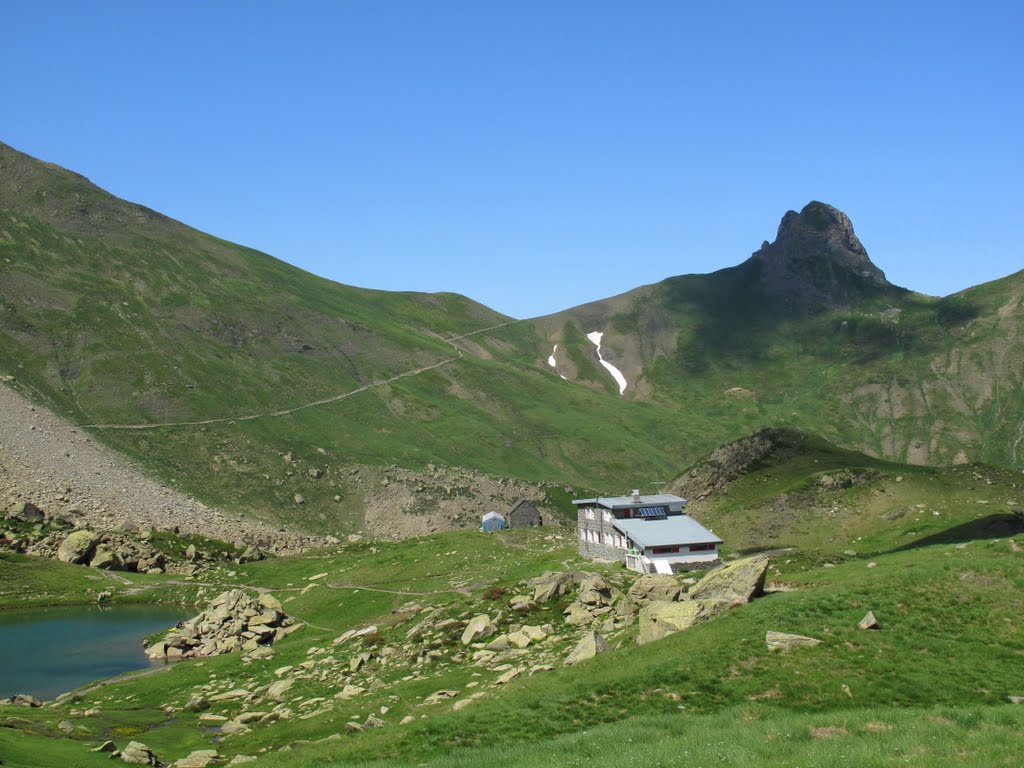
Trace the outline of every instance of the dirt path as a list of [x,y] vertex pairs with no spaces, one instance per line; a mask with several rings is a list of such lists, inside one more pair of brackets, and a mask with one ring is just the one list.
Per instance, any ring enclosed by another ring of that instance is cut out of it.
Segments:
[[459,359],[461,355],[446,359],[434,364],[404,372],[385,380],[376,381],[350,391],[290,408],[262,413],[191,421],[138,424],[92,424],[82,425],[82,428],[109,430],[143,430],[161,428],[197,426],[244,421],[285,416],[305,409],[337,402],[373,388],[386,385],[401,379],[421,374],[441,367]]
[[442,367],[464,358],[464,352],[454,342],[517,323],[523,320],[514,320],[445,339],[456,351],[457,355],[427,366],[417,368],[397,374],[387,379],[375,381],[352,390],[325,398],[289,408],[253,414],[188,421],[139,424],[81,424],[81,428],[104,430],[143,430],[163,428],[201,426],[286,416],[305,409],[335,403],[374,388],[384,386],[399,380],[419,375]]
[[403,591],[371,587],[354,584],[343,584],[327,583],[323,585],[333,589],[343,589],[367,591],[373,592],[406,596],[428,596],[444,594],[459,594],[470,596],[471,592],[467,589],[454,589],[431,591]]

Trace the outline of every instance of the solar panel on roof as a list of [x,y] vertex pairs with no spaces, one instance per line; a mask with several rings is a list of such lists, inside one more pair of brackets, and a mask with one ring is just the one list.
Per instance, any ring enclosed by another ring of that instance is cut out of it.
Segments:
[[649,507],[647,508],[642,508],[637,511],[637,516],[642,518],[667,517],[667,507]]

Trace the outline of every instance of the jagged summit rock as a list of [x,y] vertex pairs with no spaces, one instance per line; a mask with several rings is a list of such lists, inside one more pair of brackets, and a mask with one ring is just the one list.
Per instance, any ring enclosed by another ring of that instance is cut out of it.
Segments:
[[774,243],[764,242],[761,248],[752,255],[750,261],[760,267],[761,282],[767,292],[792,304],[807,307],[835,307],[847,304],[856,298],[884,292],[894,287],[879,268],[872,263],[863,245],[857,237],[848,216],[832,206],[813,200],[799,212],[789,211],[783,216]]

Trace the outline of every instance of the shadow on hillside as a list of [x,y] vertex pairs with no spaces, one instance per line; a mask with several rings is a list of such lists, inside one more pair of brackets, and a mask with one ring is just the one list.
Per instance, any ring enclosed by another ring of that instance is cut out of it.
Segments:
[[940,544],[953,544],[978,540],[1000,538],[1024,533],[1024,515],[1002,513],[989,515],[948,529],[939,533],[930,535],[894,549],[889,552],[900,552]]

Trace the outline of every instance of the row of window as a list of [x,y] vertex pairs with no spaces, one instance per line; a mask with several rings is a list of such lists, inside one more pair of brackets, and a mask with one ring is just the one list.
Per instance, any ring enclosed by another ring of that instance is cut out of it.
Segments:
[[[653,554],[665,554],[680,553],[682,546],[665,546],[663,547],[655,547],[651,550]],[[715,544],[691,544],[686,549],[690,552],[707,551],[711,551],[715,549]]]
[[[627,548],[628,544],[626,537],[615,531],[605,534],[599,531],[579,529],[579,537],[582,542],[601,544],[623,549]],[[712,551],[716,548],[716,544],[692,544],[685,548],[680,545],[653,547],[652,554],[659,555],[680,553],[683,548],[689,552]]]
[[613,531],[607,534],[597,531],[579,529],[580,540],[584,542],[603,544],[614,547],[624,549],[627,547],[627,540],[623,535]]

